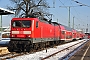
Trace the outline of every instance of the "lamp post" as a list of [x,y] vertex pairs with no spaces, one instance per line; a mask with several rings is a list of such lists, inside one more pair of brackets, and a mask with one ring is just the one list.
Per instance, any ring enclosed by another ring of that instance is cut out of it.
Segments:
[[88,34],[88,23],[87,25],[86,31]]
[[70,28],[70,9],[71,7],[75,7],[76,6],[58,6],[61,7],[67,8],[68,7],[68,25]]
[[[68,25],[70,27],[70,9],[71,7],[78,7],[78,6],[59,6],[59,7],[64,7],[64,8],[67,8],[68,7]],[[80,5],[79,5],[80,6]]]
[[70,5],[69,7],[69,11],[68,15],[69,13],[69,18],[68,25],[70,28]]
[[0,33],[1,33],[0,38],[1,41],[2,35],[2,15],[0,15],[0,28],[1,32]]
[[73,30],[74,28],[74,18],[76,17],[73,17]]

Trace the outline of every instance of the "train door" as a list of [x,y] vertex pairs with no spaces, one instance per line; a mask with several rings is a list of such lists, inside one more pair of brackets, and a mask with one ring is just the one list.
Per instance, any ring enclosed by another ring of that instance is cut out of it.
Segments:
[[61,40],[61,28],[59,24],[59,33],[58,37],[59,35],[59,40]]
[[43,26],[40,27],[41,34],[40,35],[42,40],[43,36]]
[[54,25],[54,40],[59,40],[59,35],[58,37],[59,32],[57,24],[55,27]]
[[63,30],[61,32],[61,40],[66,40],[66,32],[67,31]]

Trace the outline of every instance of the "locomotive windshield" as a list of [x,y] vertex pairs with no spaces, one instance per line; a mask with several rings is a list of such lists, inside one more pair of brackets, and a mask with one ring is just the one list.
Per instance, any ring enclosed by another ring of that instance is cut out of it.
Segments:
[[12,26],[15,27],[31,27],[31,21],[29,20],[30,21],[26,20],[21,21],[23,20],[19,20],[17,21],[13,21]]

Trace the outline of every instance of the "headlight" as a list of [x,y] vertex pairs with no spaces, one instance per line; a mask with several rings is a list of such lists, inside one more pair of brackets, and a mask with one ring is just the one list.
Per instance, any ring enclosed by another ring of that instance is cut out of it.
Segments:
[[30,37],[30,35],[27,36]]

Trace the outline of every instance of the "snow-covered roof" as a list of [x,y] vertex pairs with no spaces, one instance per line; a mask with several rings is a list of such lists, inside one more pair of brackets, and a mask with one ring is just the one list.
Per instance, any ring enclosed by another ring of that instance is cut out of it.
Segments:
[[11,14],[15,14],[15,12],[5,9],[0,7],[0,15],[4,15]]

